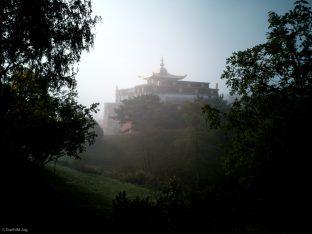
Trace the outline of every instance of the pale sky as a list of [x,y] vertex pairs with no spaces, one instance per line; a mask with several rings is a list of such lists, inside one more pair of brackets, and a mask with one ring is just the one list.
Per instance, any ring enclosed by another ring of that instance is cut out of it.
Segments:
[[116,85],[119,89],[130,88],[136,85],[146,83],[137,76],[153,74],[151,72],[159,72],[161,56],[163,56],[165,66],[169,73],[177,75],[187,74],[186,81],[210,82],[212,88],[217,82],[221,93],[228,94],[225,84],[220,78],[225,66],[226,60],[233,52],[246,49],[265,42],[268,25],[268,12],[272,11],[283,14],[292,8],[294,0],[93,0],[93,12],[102,17],[102,23],[96,26],[96,37],[93,49],[87,53],[83,53],[81,61],[78,66],[79,72],[77,76],[79,100],[81,104],[88,106],[92,103],[100,102],[100,112],[94,116],[97,120],[102,121],[104,102],[114,102]]

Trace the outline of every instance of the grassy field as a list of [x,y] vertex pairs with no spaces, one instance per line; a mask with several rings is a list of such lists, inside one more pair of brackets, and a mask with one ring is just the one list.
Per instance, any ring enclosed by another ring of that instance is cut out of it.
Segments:
[[[130,198],[135,198],[136,196],[143,197],[152,197],[152,193],[148,189],[132,184],[123,182],[101,175],[90,173],[86,173],[78,171],[74,169],[59,165],[55,169],[55,176],[59,179],[57,183],[52,184],[55,190],[59,190],[60,192],[65,190],[69,193],[74,193],[78,190],[80,195],[74,195],[86,202],[86,205],[88,205],[106,210],[110,212],[112,207],[112,201],[118,193],[122,191],[126,191],[127,196]],[[54,174],[54,169],[52,165],[49,165],[47,168],[50,172]]]
[[126,191],[128,197],[133,198],[137,196],[144,197],[152,195],[150,191],[144,188],[131,184],[122,182],[100,175],[84,173],[73,169],[58,165],[54,173],[53,165],[48,165],[45,169],[34,172],[31,175],[23,174],[12,176],[8,179],[0,200],[1,210],[0,228],[22,228],[27,229],[29,233],[97,233],[100,229],[105,233],[113,233],[113,220],[111,219],[112,201],[120,191]]

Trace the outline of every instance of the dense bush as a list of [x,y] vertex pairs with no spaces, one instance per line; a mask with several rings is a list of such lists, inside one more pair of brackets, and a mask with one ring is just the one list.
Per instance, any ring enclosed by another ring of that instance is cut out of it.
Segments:
[[116,197],[113,203],[113,209],[112,216],[114,223],[114,229],[119,232],[136,233],[163,233],[167,231],[167,225],[165,216],[161,208],[147,198],[140,199],[139,196],[133,200],[131,200],[127,197],[125,192],[120,192]]

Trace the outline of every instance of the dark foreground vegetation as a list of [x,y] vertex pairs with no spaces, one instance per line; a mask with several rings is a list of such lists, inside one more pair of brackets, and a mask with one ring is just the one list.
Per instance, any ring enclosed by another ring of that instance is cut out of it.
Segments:
[[[266,42],[244,51],[235,52],[227,61],[225,70],[221,78],[225,79],[232,95],[237,97],[233,103],[227,105],[222,96],[205,102],[201,100],[176,107],[161,104],[157,98],[152,96],[131,99],[118,109],[116,117],[121,123],[131,121],[133,130],[129,135],[104,136],[92,117],[97,105],[92,105],[88,108],[77,103],[75,85],[75,63],[79,61],[82,50],[88,50],[93,44],[93,29],[99,18],[91,16],[91,1],[54,1],[42,0],[30,5],[24,1],[1,1],[0,56],[0,94],[1,166],[0,171],[1,199],[1,230],[18,228],[40,233],[82,232],[87,233],[107,232],[146,233],[282,233],[288,233],[287,221],[295,221],[291,214],[303,214],[292,210],[292,201],[303,208],[303,188],[309,187],[305,179],[306,152],[310,152],[310,138],[306,137],[312,131],[312,72],[312,11],[308,2],[301,0],[294,3],[294,9],[283,15],[269,12],[269,29]],[[54,174],[53,163],[57,166]],[[68,160],[81,157],[81,160]]]
[[[61,176],[55,176],[52,171],[35,168],[30,168],[25,165],[22,168],[17,165],[13,168],[22,173],[20,174],[7,169],[5,174],[1,173],[1,183],[2,187],[1,192],[1,220],[0,222],[1,228],[8,229],[19,228],[26,229],[28,233],[69,233],[81,231],[84,233],[94,233],[99,227],[103,225],[109,230],[110,224],[108,220],[109,214],[106,208],[110,206],[110,201],[103,201],[104,199],[93,194],[88,194],[84,187],[80,187],[72,184]],[[103,209],[97,209],[93,203],[96,199],[96,204]],[[7,232],[2,230],[3,233]]]
[[[143,186],[153,191],[154,195],[148,200],[141,198],[131,199],[125,194],[120,193],[114,202],[113,216],[118,228],[124,231],[128,230],[139,231],[149,230],[158,233],[179,233],[184,231],[197,232],[204,230],[211,233],[252,233],[263,232],[276,233],[280,230],[279,209],[272,193],[277,196],[273,180],[271,184],[262,184],[263,187],[245,188],[234,178],[226,176],[221,158],[225,151],[220,149],[220,144],[226,143],[219,132],[215,130],[203,132],[201,138],[205,143],[196,144],[196,137],[190,133],[190,129],[154,132],[148,136],[139,134],[108,136],[104,136],[102,141],[98,142],[87,150],[82,160],[76,161],[65,161],[61,163],[74,168],[80,171],[102,175]],[[146,145],[142,144],[142,139],[150,142]],[[263,194],[264,190],[268,194]]]

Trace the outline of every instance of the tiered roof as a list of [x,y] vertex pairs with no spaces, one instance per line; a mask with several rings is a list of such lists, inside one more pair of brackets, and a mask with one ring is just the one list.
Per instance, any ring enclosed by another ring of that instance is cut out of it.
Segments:
[[164,66],[163,59],[162,57],[160,67],[160,71],[159,73],[155,73],[153,72],[151,76],[142,77],[143,79],[148,80],[168,80],[175,81],[184,79],[187,75],[181,75],[183,76],[175,75],[168,73],[167,69]]

